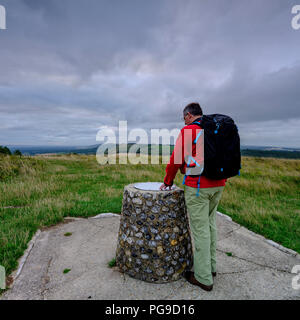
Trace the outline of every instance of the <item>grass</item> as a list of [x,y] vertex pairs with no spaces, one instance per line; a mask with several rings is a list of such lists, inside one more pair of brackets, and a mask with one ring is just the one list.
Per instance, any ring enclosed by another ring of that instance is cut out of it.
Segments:
[[229,215],[233,220],[249,229],[300,253],[300,160],[295,160],[256,158],[243,158],[242,176],[229,179],[220,202],[219,211]]
[[112,260],[108,262],[108,267],[113,268],[115,265],[116,267],[116,260],[114,257]]
[[71,270],[72,269],[64,269],[63,272],[65,274],[69,273]]
[[[99,165],[96,161],[95,156],[79,155],[61,155],[59,156],[46,156],[24,157],[5,156],[0,158],[0,265],[5,266],[7,276],[17,267],[17,261],[22,255],[32,237],[39,228],[54,225],[62,221],[65,216],[82,217],[93,216],[102,212],[121,212],[123,187],[130,183],[148,181],[162,181],[165,174],[165,164],[111,165]],[[232,217],[234,221],[260,234],[300,253],[300,160],[265,158],[242,157],[242,165],[241,176],[234,177],[228,180],[221,199],[218,210]],[[182,175],[178,173],[175,184],[182,186]]]
[[72,235],[72,233],[70,232],[68,232],[63,235],[67,237]]

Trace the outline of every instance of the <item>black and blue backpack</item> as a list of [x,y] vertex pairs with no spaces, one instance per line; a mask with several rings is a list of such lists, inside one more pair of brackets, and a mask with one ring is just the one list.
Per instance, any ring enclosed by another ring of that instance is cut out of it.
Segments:
[[[240,174],[241,164],[240,139],[238,129],[232,118],[226,115],[218,114],[213,114],[211,115],[204,115],[192,123],[200,126],[204,131],[204,166],[200,172],[198,182],[198,188],[197,195],[199,195],[200,181],[201,175],[211,179],[215,180],[226,179]],[[190,155],[187,164],[186,173],[184,177],[183,184],[185,184],[186,176],[196,176],[191,173],[190,168],[199,166]],[[196,143],[203,130],[201,130],[193,142]]]

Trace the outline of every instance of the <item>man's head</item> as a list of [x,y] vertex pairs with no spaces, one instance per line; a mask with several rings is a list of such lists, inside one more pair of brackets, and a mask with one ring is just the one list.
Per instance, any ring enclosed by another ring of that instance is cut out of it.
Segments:
[[184,108],[183,113],[183,117],[186,125],[188,125],[190,124],[198,118],[203,115],[202,109],[198,103],[190,103]]

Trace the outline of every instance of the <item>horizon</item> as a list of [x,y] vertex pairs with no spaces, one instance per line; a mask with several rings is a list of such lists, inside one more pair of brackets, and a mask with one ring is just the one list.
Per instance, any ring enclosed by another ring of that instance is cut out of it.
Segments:
[[[61,148],[83,148],[94,147],[100,145],[101,145],[101,143],[89,145],[26,145],[10,144],[12,145],[6,144],[1,144],[0,142],[0,146],[17,148],[18,147],[23,148],[21,147],[28,148],[39,148],[37,147],[44,148],[56,148],[54,147]],[[265,145],[242,145],[241,143],[241,148],[249,147],[256,148],[254,147],[263,148],[273,148],[292,149],[299,149],[300,151],[300,147],[292,147]],[[150,145],[168,145],[174,146],[175,145],[171,143],[169,144],[162,144],[164,143],[156,144],[154,143]],[[141,144],[133,142],[128,142],[128,144],[147,145],[145,144]],[[119,146],[119,143],[115,144]]]

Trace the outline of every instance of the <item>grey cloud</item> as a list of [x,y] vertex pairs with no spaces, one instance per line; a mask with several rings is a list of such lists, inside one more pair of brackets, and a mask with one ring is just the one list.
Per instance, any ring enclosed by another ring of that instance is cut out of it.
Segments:
[[[286,129],[269,126],[270,121],[289,121],[300,119],[300,95],[297,85],[300,81],[299,33],[291,28],[291,11],[294,1],[270,0],[266,1],[222,0],[199,1],[159,0],[152,1],[40,0],[1,0],[8,13],[8,29],[0,34],[0,116],[4,124],[0,131],[0,140],[18,144],[30,140],[35,134],[40,144],[47,143],[47,134],[41,137],[38,133],[41,129],[54,139],[56,133],[59,143],[68,144],[68,139],[60,139],[69,135],[72,142],[89,141],[93,145],[97,126],[103,125],[116,126],[118,120],[128,120],[130,128],[142,126],[148,129],[162,127],[171,128],[183,126],[180,120],[183,107],[191,101],[199,101],[206,113],[225,113],[231,115],[240,125],[244,139],[249,144],[256,139],[247,129],[260,131],[261,144],[270,144],[271,139],[270,130],[278,130],[282,133],[281,145],[290,143],[290,137],[283,138]],[[12,134],[13,129],[24,134],[20,135]],[[294,136],[299,134],[293,124]]]

